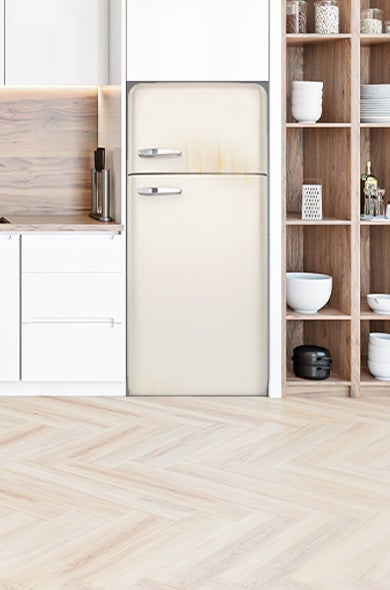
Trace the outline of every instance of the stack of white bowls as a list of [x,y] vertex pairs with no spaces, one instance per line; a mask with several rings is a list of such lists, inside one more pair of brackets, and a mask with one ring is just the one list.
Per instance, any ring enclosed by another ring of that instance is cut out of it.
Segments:
[[386,333],[378,333],[374,332],[369,334],[368,357],[368,367],[370,372],[377,380],[390,381],[390,334]]
[[320,119],[322,112],[323,81],[292,81],[292,114],[298,123],[314,123]]

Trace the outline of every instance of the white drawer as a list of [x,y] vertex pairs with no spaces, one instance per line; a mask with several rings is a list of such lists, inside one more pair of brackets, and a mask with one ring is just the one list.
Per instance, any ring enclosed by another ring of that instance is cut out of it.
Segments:
[[41,235],[22,235],[22,272],[123,272],[124,252],[124,236],[117,234],[70,234],[62,235],[54,234]]
[[113,324],[103,322],[99,324],[77,323],[54,323],[23,324],[22,329],[22,380],[27,381],[59,381],[63,382],[82,381],[125,381],[125,333],[124,324]]
[[124,275],[119,273],[28,273],[22,275],[22,322],[27,322],[51,319],[91,319],[111,319],[116,323],[124,322],[125,310],[125,285]]

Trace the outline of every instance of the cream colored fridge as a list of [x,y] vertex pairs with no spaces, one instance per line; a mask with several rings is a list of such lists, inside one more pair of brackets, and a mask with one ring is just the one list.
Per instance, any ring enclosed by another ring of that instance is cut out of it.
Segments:
[[267,267],[267,118],[266,93],[260,85],[249,83],[148,83],[135,85],[129,93],[128,144],[128,373],[129,393],[135,395],[265,395],[267,391],[268,274]]

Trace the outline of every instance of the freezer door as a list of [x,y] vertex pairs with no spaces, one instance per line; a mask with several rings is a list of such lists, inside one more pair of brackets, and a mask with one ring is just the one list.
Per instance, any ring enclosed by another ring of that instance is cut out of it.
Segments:
[[263,176],[194,175],[146,176],[129,178],[130,189],[128,247],[129,280],[128,289],[128,372],[130,393],[138,395],[265,395],[267,386],[267,180]]
[[267,173],[267,99],[265,89],[256,84],[230,83],[157,83],[155,84],[139,84],[133,87],[129,94],[128,145],[128,174],[139,173]]

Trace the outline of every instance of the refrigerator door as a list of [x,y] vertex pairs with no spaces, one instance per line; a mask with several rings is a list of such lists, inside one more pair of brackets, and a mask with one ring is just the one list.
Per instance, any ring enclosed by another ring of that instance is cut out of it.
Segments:
[[129,222],[128,263],[129,267],[128,302],[129,339],[128,348],[129,392],[136,395],[265,395],[267,385],[267,180],[263,176],[146,175],[129,177]]
[[128,173],[230,173],[250,174],[267,173],[267,99],[265,90],[261,86],[251,83],[157,83],[153,84],[136,84],[129,93],[128,147]]

